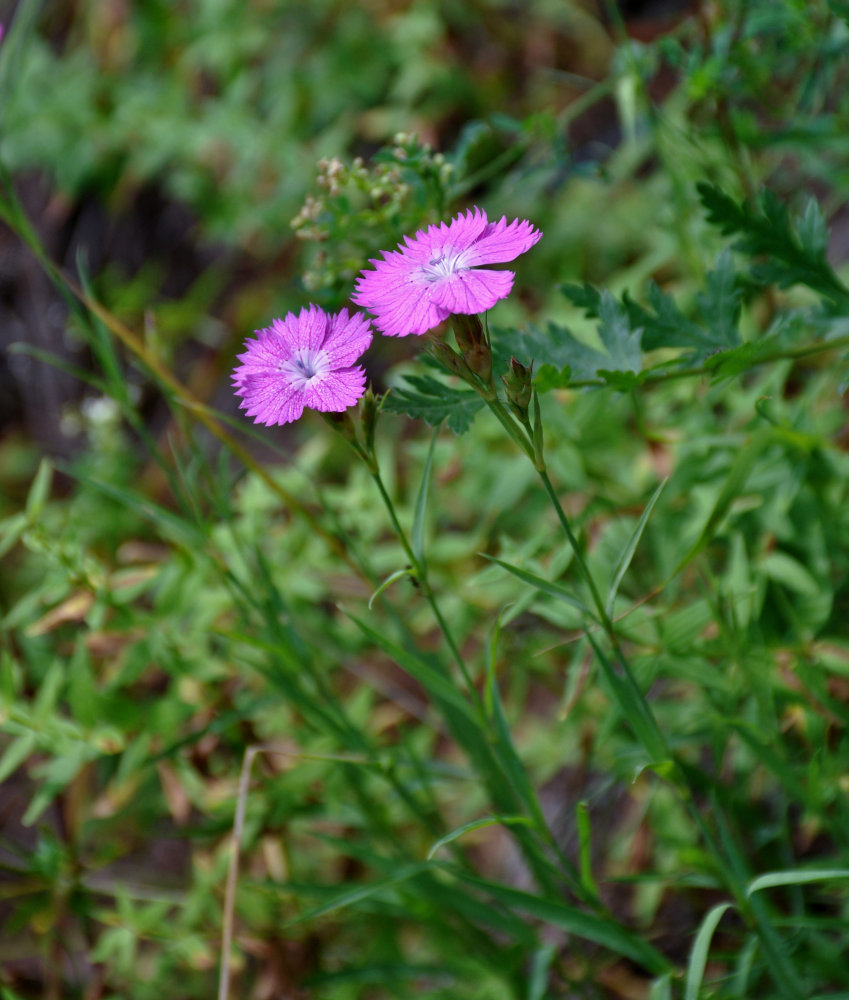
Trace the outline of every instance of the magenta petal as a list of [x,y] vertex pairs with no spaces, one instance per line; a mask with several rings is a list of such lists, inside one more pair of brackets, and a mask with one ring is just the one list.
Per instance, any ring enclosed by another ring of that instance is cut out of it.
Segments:
[[365,372],[361,367],[350,367],[370,344],[372,336],[369,321],[359,313],[349,316],[347,310],[331,316],[312,304],[297,315],[290,313],[282,319],[275,319],[270,327],[256,331],[256,338],[248,338],[231,377],[235,394],[241,398],[240,407],[257,422],[270,426],[288,423],[298,419],[306,407],[327,411],[341,411],[356,402],[365,390]]
[[432,293],[424,286],[405,288],[405,293],[394,301],[381,304],[371,309],[375,314],[375,324],[384,335],[393,336],[421,335],[432,329],[446,318],[448,313],[432,301]]
[[445,231],[445,237],[444,244],[459,251],[472,246],[487,229],[487,215],[475,206],[475,208],[459,215],[442,227]]
[[389,336],[403,336],[426,333],[445,318],[445,311],[434,306],[432,299],[432,286],[422,281],[418,268],[400,260],[400,255],[396,254],[391,259],[376,262],[376,271],[364,273],[358,281],[353,301],[369,309],[375,317],[375,324],[382,333]]
[[469,264],[486,264],[508,262],[530,249],[541,238],[542,233],[525,220],[515,220],[508,225],[504,216],[498,222],[488,224],[467,257]]
[[471,314],[487,310],[511,291],[515,275],[509,271],[476,270],[477,265],[510,261],[534,245],[543,235],[527,221],[517,219],[508,224],[505,217],[495,223],[489,223],[484,212],[475,208],[458,215],[448,223],[433,225],[403,240],[396,251],[383,252],[383,260],[370,260],[374,270],[364,270],[357,280],[352,300],[372,313],[377,328],[386,335],[401,336],[426,333],[453,313]]
[[335,372],[325,380],[318,380],[304,388],[303,396],[304,404],[313,409],[324,412],[340,412],[352,405],[362,396],[365,388],[365,372],[360,366]]
[[294,421],[301,416],[304,404],[300,393],[290,385],[282,384],[275,372],[270,374],[250,375],[237,393],[245,397],[240,405],[255,422],[270,426]]
[[460,271],[434,288],[434,298],[438,305],[449,313],[475,314],[488,310],[510,293],[514,279],[513,272],[481,269]]
[[328,316],[319,306],[312,305],[302,309],[298,317],[298,347],[306,347],[312,349],[317,349],[323,346],[328,327]]
[[369,320],[362,313],[355,313],[350,317],[344,308],[337,314],[330,316],[327,328],[327,334],[322,348],[327,351],[333,368],[347,368],[362,355],[371,344],[372,334]]

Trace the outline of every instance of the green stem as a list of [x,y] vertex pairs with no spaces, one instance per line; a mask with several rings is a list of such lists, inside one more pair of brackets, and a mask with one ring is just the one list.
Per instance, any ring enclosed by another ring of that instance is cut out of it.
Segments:
[[[533,428],[527,416],[521,422],[524,432],[499,400],[480,392],[491,411],[533,463],[571,548],[580,573],[588,588],[602,627],[610,642],[621,677],[616,683],[613,665],[608,662],[589,632],[587,636],[604,663],[615,694],[619,699],[621,684],[625,690],[620,699],[624,710],[626,697],[633,698],[640,717],[638,725],[631,726],[653,760],[672,762],[669,778],[681,797],[715,860],[727,888],[740,912],[754,928],[771,963],[782,994],[790,1000],[802,1000],[803,996],[800,983],[771,925],[768,913],[761,902],[748,899],[740,888],[741,877],[726,860],[725,854],[698,808],[686,771],[676,759],[636,678],[621,648],[613,623],[569,521],[548,474],[541,448],[535,448]],[[835,339],[829,346],[840,346]]]
[[568,517],[563,509],[546,469],[542,468],[537,470],[542,483],[559,519],[562,528],[572,549],[578,568],[588,587],[600,621],[605,632],[619,655],[619,646],[612,620],[608,614],[594,579],[585,560],[579,543],[571,527]]
[[379,471],[375,465],[369,465],[369,471],[380,494],[395,532],[403,548],[422,591],[436,619],[445,641],[471,695],[478,707],[482,708],[482,703],[451,631],[441,611],[429,581],[426,568],[417,558],[396,513],[394,504],[386,488]]
[[[778,350],[766,353],[752,361],[747,370],[766,364],[782,360],[799,360],[832,350],[839,350],[849,347],[849,334],[827,340],[815,342],[797,347]],[[686,378],[697,377],[710,374],[716,369],[716,363],[707,363],[702,365],[668,371],[648,372],[640,385],[658,384]],[[601,377],[570,381],[566,388],[572,389],[610,386]],[[721,354],[715,357],[721,360]]]

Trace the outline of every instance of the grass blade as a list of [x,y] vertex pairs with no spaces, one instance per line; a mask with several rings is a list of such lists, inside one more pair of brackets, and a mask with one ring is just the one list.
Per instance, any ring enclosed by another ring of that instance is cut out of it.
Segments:
[[469,832],[495,825],[521,825],[532,826],[533,822],[526,816],[493,816],[477,820],[471,821],[459,827],[442,837],[433,844],[426,856],[429,862],[441,848]]
[[552,581],[548,581],[528,571],[524,570],[496,557],[490,556],[484,553],[478,553],[484,558],[500,566],[527,584],[568,604],[585,615],[596,620],[591,611],[565,587]]
[[769,888],[800,885],[842,879],[849,879],[849,869],[824,869],[822,870],[803,870],[767,873],[756,878],[750,883],[746,890],[747,898],[756,892]]
[[463,882],[476,887],[490,895],[494,901],[512,910],[518,910],[543,922],[564,930],[582,940],[590,941],[608,948],[615,953],[629,958],[657,976],[669,970],[669,964],[664,956],[643,939],[622,926],[610,917],[600,916],[561,902],[481,879],[461,872],[458,876]]
[[622,580],[630,565],[646,525],[654,507],[668,481],[668,477],[661,481],[646,506],[628,542],[620,555],[613,573],[605,604],[607,615],[612,616],[614,603]]
[[411,548],[416,559],[421,566],[425,567],[424,550],[424,534],[428,492],[431,474],[433,455],[435,446],[439,431],[439,425],[434,430],[430,444],[415,505],[414,518],[411,535]]
[[690,954],[685,984],[685,1000],[698,1000],[712,938],[717,926],[725,912],[731,908],[733,904],[724,902],[713,907],[704,918],[697,934]]

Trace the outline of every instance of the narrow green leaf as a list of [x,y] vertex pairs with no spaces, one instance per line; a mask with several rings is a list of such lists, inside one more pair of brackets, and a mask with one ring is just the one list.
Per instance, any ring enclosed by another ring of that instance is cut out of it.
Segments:
[[800,241],[803,247],[809,254],[819,257],[824,257],[828,248],[828,230],[826,221],[819,203],[816,198],[810,197],[807,202],[804,213],[798,221],[797,229]]
[[11,23],[6,25],[7,30],[0,46],[0,108],[5,108],[9,106],[14,88],[20,79],[21,61],[23,49],[31,35],[35,35],[38,16],[44,0],[22,0],[18,5]]
[[620,556],[615,567],[605,604],[606,614],[611,615],[620,584],[632,560],[651,513],[668,480],[664,479],[660,483],[650,499]]
[[579,841],[579,871],[581,881],[587,891],[594,897],[599,898],[599,890],[592,871],[591,846],[592,842],[591,824],[588,806],[585,801],[579,801],[576,806],[576,824]]
[[821,870],[803,870],[767,873],[756,878],[747,886],[746,893],[747,898],[756,892],[769,888],[807,884],[827,881],[849,879],[849,869],[823,869]]
[[414,518],[411,535],[411,545],[413,553],[420,566],[425,567],[424,550],[424,534],[428,492],[431,474],[433,455],[436,442],[439,432],[439,425],[437,425],[432,436],[415,505]]
[[672,992],[671,985],[672,977],[671,973],[667,973],[657,978],[653,983],[649,992],[647,1000],[672,1000]]
[[65,686],[66,678],[62,664],[57,660],[52,663],[45,676],[39,688],[33,707],[32,717],[34,724],[38,727],[44,727],[53,711],[60,695]]
[[48,458],[42,459],[29,491],[26,502],[25,511],[30,522],[36,521],[43,512],[49,493],[52,480],[53,466]]
[[37,738],[34,732],[26,732],[17,737],[8,745],[0,758],[0,782],[4,781],[33,753],[37,745]]
[[643,939],[618,923],[612,917],[602,917],[566,904],[472,876],[460,871],[457,877],[465,883],[478,888],[509,909],[516,909],[553,926],[560,928],[580,939],[594,942],[608,948],[616,954],[629,958],[654,974],[666,973],[670,967],[666,958]]
[[374,602],[377,597],[394,582],[406,576],[414,576],[412,568],[404,568],[394,572],[382,582],[376,590],[371,595],[368,602],[368,609],[371,610]]
[[332,898],[319,906],[301,914],[283,926],[293,927],[357,904],[363,901],[377,896],[427,870],[427,863],[416,863],[403,866],[392,875],[352,889],[347,886],[333,894]]
[[0,557],[6,554],[18,541],[29,525],[29,519],[25,513],[20,512],[0,522]]
[[500,566],[522,581],[547,594],[563,601],[594,620],[595,616],[581,601],[574,597],[568,589],[559,584],[544,579],[502,560],[484,553],[478,553],[484,558]]
[[59,794],[66,790],[85,763],[95,755],[89,746],[80,742],[65,749],[62,756],[52,758],[39,769],[43,782],[36,790],[21,820],[22,825],[29,826],[36,822],[43,812]]
[[514,826],[518,825],[533,826],[533,822],[530,818],[523,816],[502,816],[498,815],[468,822],[445,835],[434,843],[427,854],[426,860],[430,861],[442,847],[450,843],[471,831],[497,825]]
[[685,984],[685,1000],[698,1000],[712,938],[717,926],[725,912],[733,907],[731,903],[725,903],[714,906],[703,919],[697,934],[690,954]]
[[496,672],[498,640],[499,640],[503,617],[507,610],[512,606],[512,602],[503,606],[500,610],[492,629],[489,640],[487,664],[487,669],[484,688],[484,709],[488,719],[493,719],[493,698],[497,696],[497,690],[493,691],[497,684]]
[[536,950],[532,957],[527,1000],[544,1000],[549,979],[550,969],[558,949],[553,945],[544,945]]
[[745,1000],[750,995],[748,983],[755,957],[758,950],[758,936],[753,933],[748,938],[739,955],[736,968],[731,980],[731,996],[737,1000]]
[[650,758],[650,766],[665,770],[670,764],[670,754],[665,740],[642,692],[628,669],[623,669],[621,675],[602,650],[592,631],[588,630],[586,635],[595,652],[607,680],[619,704],[621,711]]
[[447,676],[439,672],[422,658],[390,641],[383,633],[377,631],[345,609],[340,609],[356,624],[363,634],[382,649],[401,667],[421,683],[431,696],[447,704],[460,713],[477,729],[480,724],[480,720],[472,707]]
[[[489,693],[489,708],[491,713],[488,717],[491,723],[494,736],[494,750],[502,775],[501,780],[506,780],[509,786],[532,819],[537,832],[543,839],[548,839],[549,835],[547,823],[535,788],[528,775],[517,752],[505,713],[496,679],[494,678]],[[536,846],[529,846],[529,850],[536,851]]]
[[771,428],[766,428],[754,434],[749,442],[739,453],[730,470],[704,526],[698,538],[677,567],[673,576],[678,574],[712,539],[721,522],[728,512],[733,502],[741,493],[754,468],[758,457],[772,439]]

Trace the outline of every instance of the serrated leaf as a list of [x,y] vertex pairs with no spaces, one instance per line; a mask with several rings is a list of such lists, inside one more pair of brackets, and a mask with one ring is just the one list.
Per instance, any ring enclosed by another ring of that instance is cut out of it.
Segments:
[[762,284],[775,284],[783,288],[798,284],[805,285],[834,302],[845,304],[849,301],[849,291],[836,276],[825,256],[825,243],[817,232],[819,225],[811,209],[807,224],[803,219],[801,226],[806,235],[805,241],[793,227],[786,206],[768,189],[763,192],[757,206],[746,200],[738,203],[715,185],[701,182],[696,186],[710,222],[725,235],[739,237],[733,248],[758,260],[752,268],[752,276]]
[[661,290],[654,282],[650,282],[647,291],[647,301],[653,312],[639,311],[635,303],[627,301],[629,310],[644,327],[644,346],[646,350],[668,347],[690,348],[699,353],[709,351],[715,347],[708,331],[685,315],[680,309],[672,297]]
[[717,260],[715,268],[706,275],[706,290],[697,297],[700,312],[710,332],[709,342],[712,348],[726,349],[737,347],[740,343],[740,336],[738,326],[741,308],[742,290],[737,280],[730,253],[727,249],[722,252]]
[[698,357],[703,356],[715,347],[709,332],[686,316],[679,308],[672,297],[663,292],[654,282],[649,282],[647,290],[648,309],[637,303],[625,292],[623,303],[628,312],[632,325],[638,325],[643,328],[642,346],[646,351],[662,348],[687,348]]
[[625,310],[606,289],[601,294],[599,305],[599,336],[607,351],[610,361],[603,366],[605,371],[638,373],[642,367],[642,354],[641,341],[643,332],[641,328],[633,329]]
[[581,309],[588,318],[597,318],[599,314],[599,307],[601,292],[588,282],[579,284],[569,283],[560,286],[560,290],[577,308]]
[[[534,363],[537,367],[536,388],[540,391],[567,385],[570,379],[588,379],[600,377],[619,387],[627,388],[634,384],[634,376],[640,372],[642,363],[641,346],[642,330],[633,327],[623,306],[618,303],[608,291],[599,293],[599,337],[606,351],[601,351],[578,340],[567,328],[551,324],[544,329],[531,324],[512,335],[511,352],[525,364]],[[618,372],[624,373],[628,376],[621,380],[614,375]]]
[[606,355],[576,339],[567,328],[549,323],[545,329],[532,324],[514,333],[511,344],[512,353],[524,364],[534,363],[536,367],[548,366],[559,372],[567,368],[572,376],[579,379],[595,377],[598,368],[607,367],[608,359]]
[[572,370],[570,365],[565,365],[561,370],[550,364],[543,364],[540,367],[534,379],[534,385],[539,393],[544,393],[556,388],[564,388],[568,386],[572,379]]
[[416,419],[421,419],[431,426],[435,427],[444,422],[455,434],[461,434],[469,429],[476,413],[484,406],[483,400],[473,391],[455,388],[428,375],[410,375],[404,375],[405,383],[394,387],[387,397],[384,408],[389,411],[404,414]]

